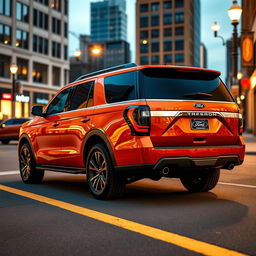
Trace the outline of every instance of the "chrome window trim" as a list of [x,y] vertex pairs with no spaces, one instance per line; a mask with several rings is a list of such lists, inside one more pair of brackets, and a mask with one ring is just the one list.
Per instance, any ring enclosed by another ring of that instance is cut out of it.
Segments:
[[147,101],[169,101],[174,102],[178,101],[183,102],[193,102],[198,103],[196,102],[201,102],[206,103],[204,102],[211,103],[217,103],[232,104],[236,104],[236,102],[226,101],[215,101],[199,100],[195,100],[179,99],[144,99]]
[[241,119],[243,114],[231,112],[225,112],[207,111],[150,111],[150,116],[153,117],[175,117],[179,116],[198,117],[213,117],[217,116],[225,118],[237,118]]

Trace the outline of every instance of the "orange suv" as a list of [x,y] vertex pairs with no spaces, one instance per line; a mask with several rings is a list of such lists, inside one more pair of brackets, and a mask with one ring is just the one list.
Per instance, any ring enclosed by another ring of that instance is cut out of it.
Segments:
[[186,189],[192,192],[209,191],[215,187],[219,179],[220,169],[233,169],[235,165],[241,165],[244,158],[245,146],[241,135],[242,131],[242,118],[237,105],[221,80],[219,71],[187,67],[169,66],[138,66],[133,63],[116,67],[85,75],[60,90],[44,110],[39,106],[34,106],[31,113],[37,117],[21,126],[19,142],[19,163],[22,180],[26,183],[37,183],[42,181],[45,170],[72,173],[86,173],[90,191],[97,199],[106,199],[120,196],[124,193],[126,184],[145,178],[158,180],[162,177],[179,178]]

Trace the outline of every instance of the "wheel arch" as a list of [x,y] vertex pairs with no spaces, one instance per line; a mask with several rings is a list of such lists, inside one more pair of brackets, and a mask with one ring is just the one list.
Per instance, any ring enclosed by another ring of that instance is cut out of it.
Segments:
[[[22,145],[25,143],[28,143],[32,151],[34,158],[35,159],[36,159],[35,156],[34,150],[32,144],[28,135],[26,134],[22,134],[19,138],[18,148],[18,152],[19,152]],[[18,157],[19,155],[19,153],[18,153]]]
[[97,144],[100,143],[105,145],[107,150],[108,150],[113,166],[116,166],[116,162],[115,158],[111,144],[106,136],[101,130],[95,129],[88,133],[83,143],[83,155],[85,165],[86,163],[86,158],[92,146]]

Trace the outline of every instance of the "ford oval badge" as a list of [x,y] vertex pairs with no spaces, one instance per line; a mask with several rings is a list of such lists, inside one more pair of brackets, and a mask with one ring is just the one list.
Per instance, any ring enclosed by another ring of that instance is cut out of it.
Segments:
[[205,108],[205,105],[201,103],[198,103],[194,104],[195,109],[196,108],[200,108],[199,109]]

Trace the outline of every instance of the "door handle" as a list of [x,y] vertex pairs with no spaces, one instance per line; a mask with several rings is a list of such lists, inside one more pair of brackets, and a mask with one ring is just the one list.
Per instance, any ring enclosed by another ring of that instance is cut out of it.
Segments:
[[80,120],[80,121],[84,123],[88,122],[89,120],[90,122],[90,118],[88,117],[86,117]]
[[56,122],[52,125],[55,127],[59,126],[60,123]]

